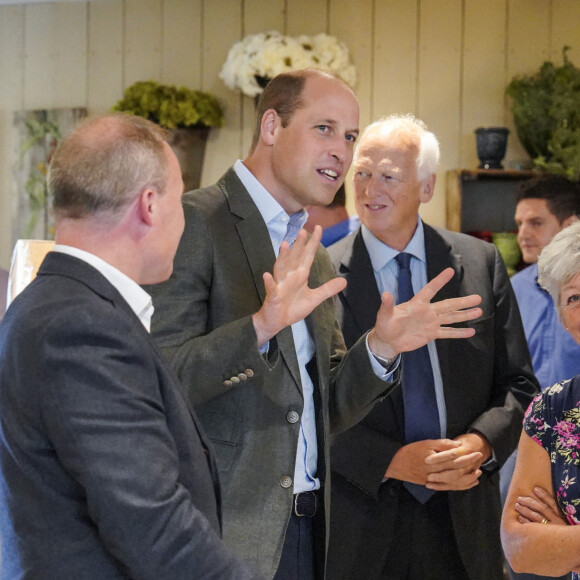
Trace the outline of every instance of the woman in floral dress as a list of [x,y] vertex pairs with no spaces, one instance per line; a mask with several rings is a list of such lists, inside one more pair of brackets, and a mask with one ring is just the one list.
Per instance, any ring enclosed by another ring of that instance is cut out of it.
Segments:
[[[533,400],[525,416],[523,432],[519,443],[516,466],[505,505],[502,520],[502,541],[506,557],[515,571],[554,576],[559,576],[571,571],[573,579],[580,579],[580,525],[580,489],[580,374],[547,389]],[[538,261],[539,283],[551,294],[561,322],[580,345],[580,221],[559,232],[542,252]]]

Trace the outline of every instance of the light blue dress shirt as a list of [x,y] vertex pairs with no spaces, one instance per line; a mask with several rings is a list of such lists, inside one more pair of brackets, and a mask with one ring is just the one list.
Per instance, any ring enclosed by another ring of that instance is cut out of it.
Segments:
[[[364,242],[369,254],[378,288],[380,293],[387,291],[393,295],[396,304],[398,301],[398,266],[395,258],[400,252],[386,245],[372,234],[369,229],[362,225],[361,229]],[[403,251],[412,254],[410,266],[413,289],[415,294],[427,284],[427,271],[424,232],[422,221],[418,218],[418,226],[411,240]],[[435,342],[431,340],[427,345],[432,368],[440,423],[441,438],[446,438],[446,409],[444,399],[443,386],[440,368]]]
[[542,289],[537,283],[538,271],[537,264],[533,264],[511,277],[511,281],[521,314],[525,333],[535,373],[542,390],[565,379],[571,378],[580,373],[580,347],[562,326],[558,319],[552,299],[548,292]]
[[[317,444],[316,423],[313,393],[314,385],[305,367],[315,354],[315,346],[304,319],[291,326],[300,373],[304,403],[297,449],[294,477],[294,494],[321,488],[320,481],[316,476],[317,458]],[[233,169],[256,205],[267,227],[272,243],[275,255],[278,256],[281,244],[286,234],[290,217],[280,205],[239,159],[234,165]],[[376,375],[383,380],[389,380],[398,366],[400,357],[387,371],[372,355],[369,350],[369,359]],[[298,213],[302,225],[306,222],[308,215],[304,209]],[[260,350],[267,352],[267,345]]]
[[[306,368],[307,363],[311,360],[315,353],[314,343],[307,328],[305,320],[301,320],[291,326],[300,373],[304,403],[300,427],[294,476],[294,494],[320,488],[320,480],[316,477],[317,457],[317,440],[313,390],[314,386]],[[245,166],[239,159],[234,166],[234,170],[256,205],[268,229],[276,257],[285,236],[290,217],[280,205]],[[308,216],[305,210],[301,210],[300,222],[302,226],[306,221]]]

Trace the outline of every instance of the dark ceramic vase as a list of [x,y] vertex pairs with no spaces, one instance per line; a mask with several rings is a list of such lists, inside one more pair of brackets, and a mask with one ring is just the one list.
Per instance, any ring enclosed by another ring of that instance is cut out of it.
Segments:
[[503,169],[501,162],[505,156],[509,131],[506,127],[490,127],[488,128],[479,128],[475,130],[476,138],[477,154],[480,161],[479,169]]
[[171,137],[169,143],[173,150],[179,162],[181,169],[185,192],[200,188],[201,177],[205,153],[206,144],[210,129],[207,127],[191,127],[189,128],[177,128],[171,131]]

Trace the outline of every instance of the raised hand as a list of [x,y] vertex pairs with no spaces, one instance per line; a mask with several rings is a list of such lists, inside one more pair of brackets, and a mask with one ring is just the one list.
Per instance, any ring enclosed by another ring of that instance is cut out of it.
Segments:
[[303,319],[325,300],[337,294],[346,287],[346,281],[341,278],[335,278],[315,289],[308,288],[308,280],[312,263],[319,247],[322,231],[321,226],[316,226],[309,239],[306,231],[301,230],[291,249],[287,242],[282,242],[279,254],[274,266],[272,274],[266,272],[263,276],[266,293],[266,298],[261,308],[252,318],[260,346],[269,340],[285,327]]
[[431,301],[436,294],[453,276],[454,272],[452,268],[447,268],[425,286],[408,302],[394,306],[393,296],[386,291],[382,296],[382,303],[377,316],[376,324],[369,334],[369,345],[373,353],[385,358],[392,358],[397,354],[419,348],[432,340],[440,338],[467,338],[475,335],[475,330],[470,328],[457,328],[446,326],[455,323],[469,321],[481,316],[482,310],[476,306],[482,301],[480,295],[473,295],[440,301],[432,304]]

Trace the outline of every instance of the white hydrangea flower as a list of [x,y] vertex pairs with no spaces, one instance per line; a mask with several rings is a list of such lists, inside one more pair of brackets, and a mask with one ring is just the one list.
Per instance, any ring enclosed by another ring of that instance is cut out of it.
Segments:
[[283,36],[275,30],[247,36],[232,46],[220,72],[219,76],[230,89],[241,89],[243,94],[252,97],[260,94],[264,88],[258,82],[272,78],[279,73],[311,67],[317,67],[330,70],[338,74],[353,88],[356,83],[356,69],[351,62],[348,49],[344,43],[338,41],[335,37],[322,33],[312,36],[303,35],[296,37]]

